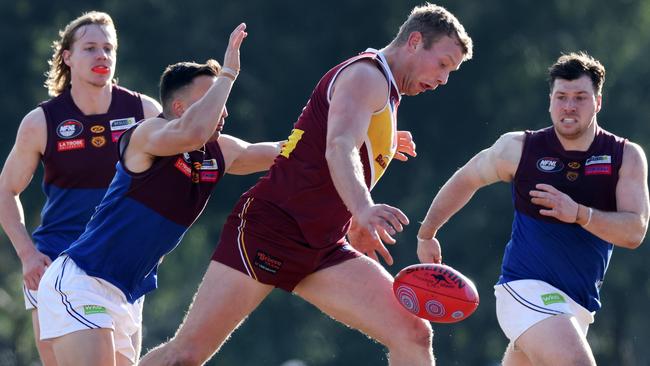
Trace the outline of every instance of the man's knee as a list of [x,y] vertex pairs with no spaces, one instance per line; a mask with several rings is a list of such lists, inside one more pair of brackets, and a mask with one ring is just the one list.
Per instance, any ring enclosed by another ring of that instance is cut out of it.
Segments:
[[409,321],[404,322],[404,325],[398,329],[390,329],[390,336],[386,345],[390,349],[396,347],[413,347],[429,349],[432,347],[432,341],[433,333],[431,325],[425,320],[415,317],[410,317]]

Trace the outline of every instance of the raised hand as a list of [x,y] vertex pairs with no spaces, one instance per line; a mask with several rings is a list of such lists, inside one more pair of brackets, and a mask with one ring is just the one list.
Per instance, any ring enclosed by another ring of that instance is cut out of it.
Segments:
[[246,27],[246,23],[242,23],[236,27],[230,36],[229,42],[224,58],[223,67],[231,69],[238,73],[240,69],[240,52],[239,50],[244,38],[246,38],[247,34],[245,31]]

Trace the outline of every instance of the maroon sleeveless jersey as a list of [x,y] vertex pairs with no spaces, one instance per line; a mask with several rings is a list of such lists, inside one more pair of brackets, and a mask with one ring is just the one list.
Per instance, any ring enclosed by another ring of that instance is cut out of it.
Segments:
[[382,110],[373,114],[360,154],[363,166],[366,186],[370,189],[375,185],[389,164],[397,148],[396,125],[396,112],[400,97],[393,75],[383,55],[371,49],[342,63],[329,70],[318,83],[286,143],[267,175],[261,178],[255,186],[245,193],[243,197],[252,197],[270,202],[288,214],[298,226],[303,236],[300,241],[311,247],[320,248],[342,241],[349,228],[351,214],[341,199],[332,181],[325,157],[328,113],[332,86],[340,71],[349,65],[360,60],[371,60],[384,74],[388,82],[389,95],[386,103]]
[[107,113],[94,115],[86,115],[81,112],[74,102],[68,88],[62,94],[40,105],[45,113],[47,124],[47,145],[42,159],[45,169],[44,184],[53,184],[60,188],[107,188],[115,173],[115,165],[118,159],[116,142],[122,132],[144,118],[144,114],[140,94],[113,84],[111,102]]
[[106,114],[86,115],[74,104],[69,88],[58,96],[39,105],[45,113],[47,136],[46,148],[41,159],[44,167],[43,190],[47,198],[41,214],[41,223],[31,236],[39,250],[54,259],[81,235],[88,221],[104,195],[116,171],[115,165],[118,160],[116,141],[120,134],[138,121],[145,118],[140,94],[117,86],[113,84],[111,102]]
[[564,150],[552,127],[536,131],[527,131],[520,162],[513,183],[513,189],[515,209],[519,212],[544,221],[560,222],[556,219],[539,214],[540,207],[531,203],[529,192],[539,183],[546,183],[568,195],[575,201],[587,206],[606,211],[616,211],[616,187],[618,180],[618,173],[622,163],[624,145],[626,140],[610,133],[598,127],[594,140],[587,151],[568,151]]

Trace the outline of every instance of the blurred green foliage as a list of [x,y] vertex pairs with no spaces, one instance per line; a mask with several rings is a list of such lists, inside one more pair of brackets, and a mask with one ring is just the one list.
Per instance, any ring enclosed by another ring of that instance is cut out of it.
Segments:
[[[0,134],[0,155],[7,156],[21,118],[47,95],[43,83],[52,41],[61,27],[85,10],[109,11],[118,25],[118,73],[120,84],[156,98],[158,77],[166,65],[183,60],[222,59],[230,29],[240,22],[247,22],[249,35],[242,49],[242,73],[230,97],[227,133],[252,141],[285,139],[317,81],[330,67],[367,47],[382,47],[390,41],[416,2],[376,0],[320,1],[211,1],[203,0],[167,1],[67,0],[54,2],[17,0],[0,2],[0,80],[4,88],[0,102],[6,120]],[[506,131],[541,128],[548,125],[548,88],[544,71],[563,52],[586,50],[604,63],[608,71],[600,120],[601,125],[644,146],[649,146],[650,44],[650,0],[550,0],[444,1],[439,2],[457,15],[475,41],[475,57],[451,77],[449,85],[417,98],[405,98],[400,107],[400,128],[412,131],[418,144],[418,157],[406,163],[395,162],[373,193],[375,200],[401,207],[413,222],[398,238],[398,244],[391,249],[396,262],[389,270],[394,274],[402,267],[416,262],[415,245],[416,221],[423,217],[434,194],[455,169]],[[446,261],[476,281],[482,301],[478,311],[466,321],[452,325],[435,325],[434,350],[441,365],[497,365],[507,342],[496,322],[492,287],[498,276],[503,248],[509,237],[512,211],[509,188],[504,184],[486,188],[440,231]],[[277,290],[252,314],[210,365],[280,365],[289,359],[302,360],[309,366],[386,364],[383,348],[355,331],[338,324],[297,297]],[[221,183],[204,213],[176,250],[166,258],[160,270],[160,290],[148,295],[145,303],[144,348],[152,347],[171,336],[182,319],[203,274],[225,218],[238,196],[255,182],[256,177],[230,177]],[[650,270],[645,261],[649,248],[645,245],[634,252],[616,248],[602,293],[603,306],[588,334],[599,365],[650,365],[650,320],[643,311],[650,292]],[[38,365],[29,316],[23,309],[20,264],[6,236],[0,236],[0,365]],[[43,201],[40,170],[22,197],[29,228],[37,226]]]

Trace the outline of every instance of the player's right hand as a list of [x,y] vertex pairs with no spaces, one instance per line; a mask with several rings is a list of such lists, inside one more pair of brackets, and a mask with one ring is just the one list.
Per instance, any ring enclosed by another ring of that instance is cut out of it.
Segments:
[[439,241],[434,237],[430,239],[424,239],[418,237],[417,254],[419,259],[421,263],[442,263],[441,247]]
[[51,263],[50,258],[46,255],[35,249],[33,253],[23,259],[21,257],[23,272],[23,279],[26,286],[29,290],[37,291],[42,276],[47,268]]
[[357,236],[363,238],[364,247],[362,251],[367,254],[372,253],[371,258],[377,258],[375,252],[382,256],[388,265],[392,265],[393,260],[383,243],[393,244],[397,241],[391,236],[403,230],[403,225],[407,225],[409,221],[406,215],[400,209],[384,204],[373,204],[360,212],[355,218],[358,232]]
[[246,27],[246,23],[242,23],[236,27],[230,36],[228,47],[225,54],[224,59],[223,66],[232,69],[237,72],[241,71],[240,70],[240,52],[239,50],[244,38],[247,36],[247,32],[245,32]]

